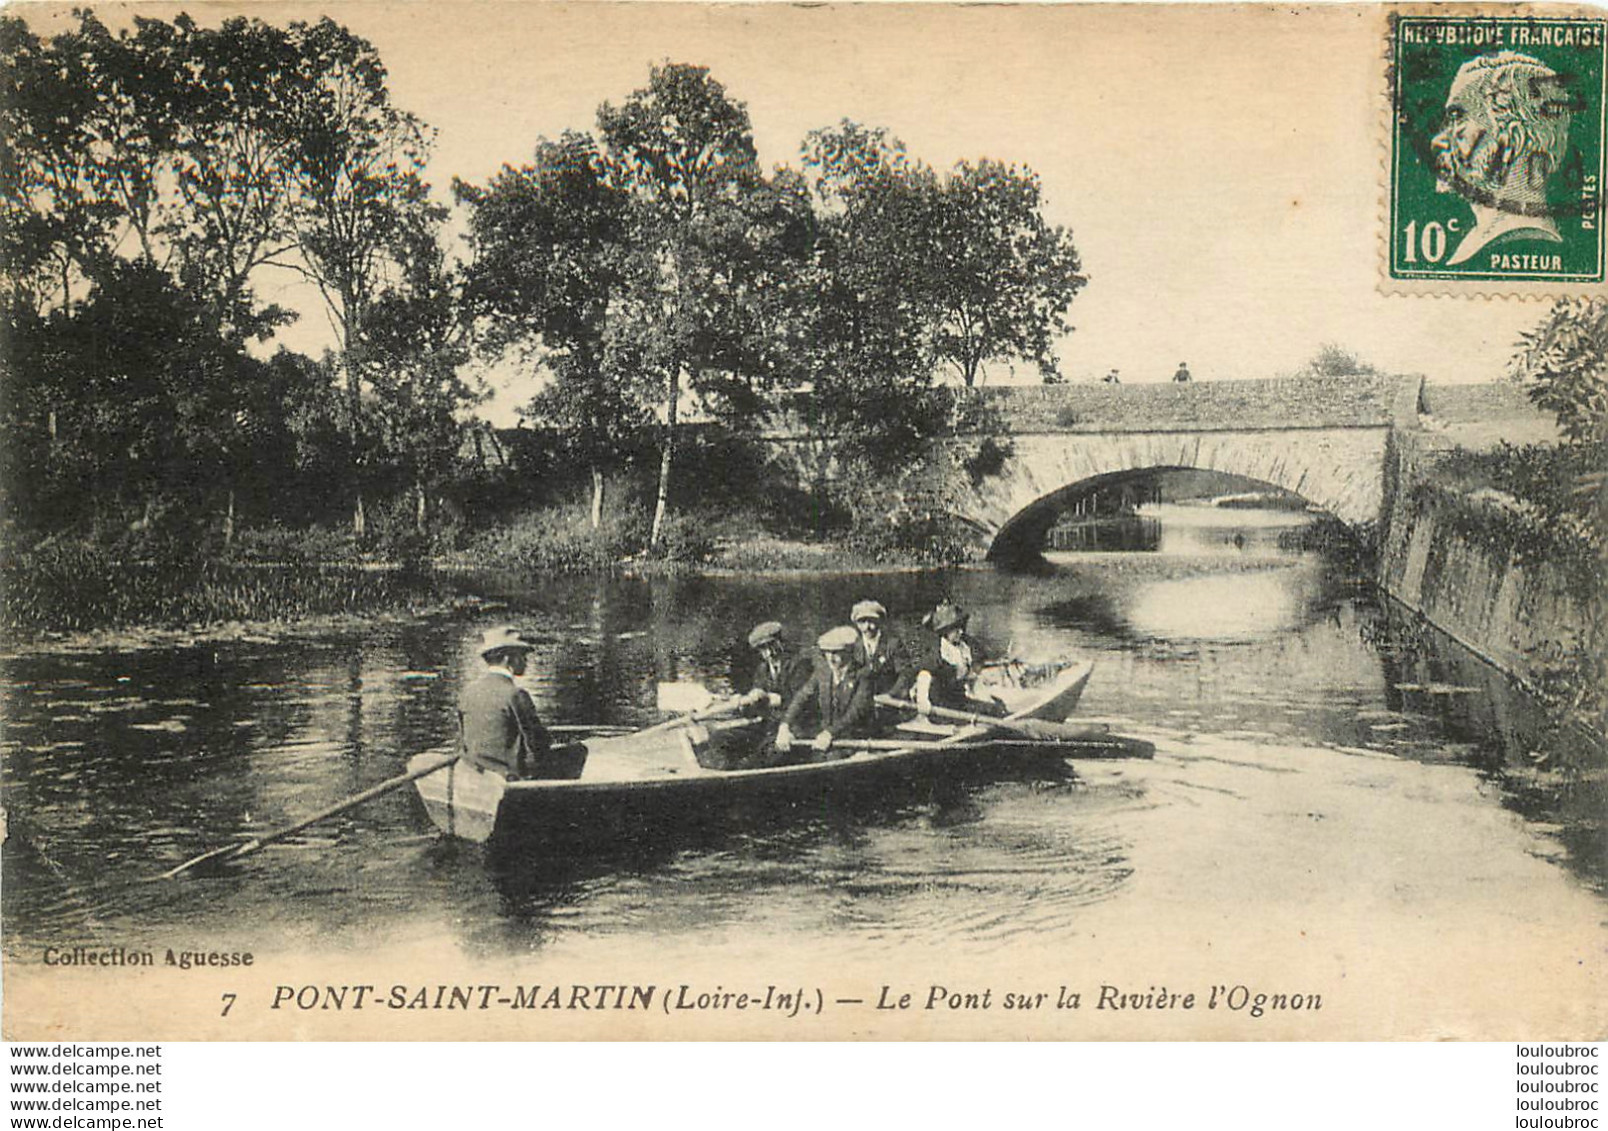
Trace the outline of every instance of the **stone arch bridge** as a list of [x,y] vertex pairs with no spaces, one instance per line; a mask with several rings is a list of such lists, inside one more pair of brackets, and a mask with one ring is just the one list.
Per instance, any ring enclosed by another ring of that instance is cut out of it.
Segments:
[[[1062,507],[1073,498],[1140,472],[1156,469],[1200,469],[1241,475],[1291,491],[1354,528],[1368,529],[1381,520],[1386,503],[1387,449],[1392,428],[1417,426],[1424,385],[1419,377],[1356,375],[1347,377],[1212,381],[1172,384],[1003,387],[984,391],[1001,412],[1011,437],[1012,452],[999,471],[983,480],[963,501],[956,516],[975,527],[996,556],[1039,546]],[[773,443],[788,444],[791,438],[774,435]]]

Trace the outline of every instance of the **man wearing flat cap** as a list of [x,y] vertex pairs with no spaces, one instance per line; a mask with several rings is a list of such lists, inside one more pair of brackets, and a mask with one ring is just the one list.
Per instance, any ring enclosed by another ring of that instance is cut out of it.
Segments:
[[539,718],[528,693],[516,681],[524,673],[533,645],[514,627],[498,627],[484,632],[480,654],[488,669],[467,685],[460,698],[459,711],[464,757],[478,768],[500,774],[511,780],[547,776],[547,763],[552,747],[550,737]]
[[[841,626],[824,632],[817,640],[817,647],[824,660],[789,703],[774,743],[776,765],[802,761],[827,761],[849,756],[846,752],[832,752],[832,744],[838,738],[862,736],[871,725],[873,702],[869,684],[851,661],[858,634],[852,626]],[[813,740],[795,741],[795,733],[814,733]],[[807,756],[801,760],[793,749],[799,745],[807,746]]]
[[900,638],[886,629],[887,611],[880,602],[868,599],[859,601],[853,606],[850,618],[858,634],[852,657],[853,664],[861,670],[863,678],[870,683],[873,696],[891,692],[910,659]]
[[810,677],[814,666],[812,658],[806,654],[793,654],[789,652],[784,626],[777,621],[766,621],[756,626],[748,635],[748,644],[759,658],[753,673],[749,689],[741,700],[745,714],[761,715],[777,714]]

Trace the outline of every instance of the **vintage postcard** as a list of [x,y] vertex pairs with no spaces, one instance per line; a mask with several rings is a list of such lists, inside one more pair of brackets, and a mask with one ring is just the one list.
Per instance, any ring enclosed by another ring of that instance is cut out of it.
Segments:
[[1608,383],[1603,196],[1607,16],[1579,6],[431,3],[13,5],[0,14],[5,275],[0,691],[3,1032],[8,1040],[1601,1040],[1608,1027],[1608,761],[1603,592]]

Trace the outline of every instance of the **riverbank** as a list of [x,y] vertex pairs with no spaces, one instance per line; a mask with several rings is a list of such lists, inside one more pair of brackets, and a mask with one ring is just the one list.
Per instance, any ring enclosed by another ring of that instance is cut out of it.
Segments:
[[1604,565],[1593,527],[1537,493],[1545,488],[1567,496],[1577,469],[1552,466],[1568,456],[1555,449],[1502,447],[1483,452],[1437,443],[1431,438],[1407,432],[1397,436],[1396,478],[1379,559],[1378,585],[1386,594],[1510,677],[1565,720],[1608,735],[1608,657],[1603,656],[1608,612],[1604,606]]
[[444,593],[440,580],[491,569],[521,574],[653,576],[687,573],[811,573],[837,571],[911,570],[956,564],[953,557],[868,547],[855,541],[790,539],[759,533],[744,538],[728,532],[694,541],[684,534],[669,538],[660,553],[643,554],[614,530],[593,531],[581,522],[496,531],[469,548],[409,561],[382,553],[361,553],[317,531],[303,544],[276,537],[265,553],[251,547],[218,560],[174,552],[136,559],[87,542],[55,541],[36,551],[8,553],[0,564],[0,627],[10,648],[80,649],[171,644],[189,639],[243,639],[278,636],[293,628],[328,628],[375,618],[428,616],[459,611],[476,600]]

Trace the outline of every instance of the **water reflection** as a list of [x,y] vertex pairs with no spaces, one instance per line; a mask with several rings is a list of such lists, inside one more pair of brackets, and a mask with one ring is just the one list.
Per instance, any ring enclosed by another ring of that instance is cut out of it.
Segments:
[[1311,605],[1305,582],[1311,574],[1290,578],[1264,572],[1160,582],[1142,586],[1131,599],[1124,619],[1129,630],[1137,636],[1156,639],[1238,641],[1254,640],[1298,628]]

